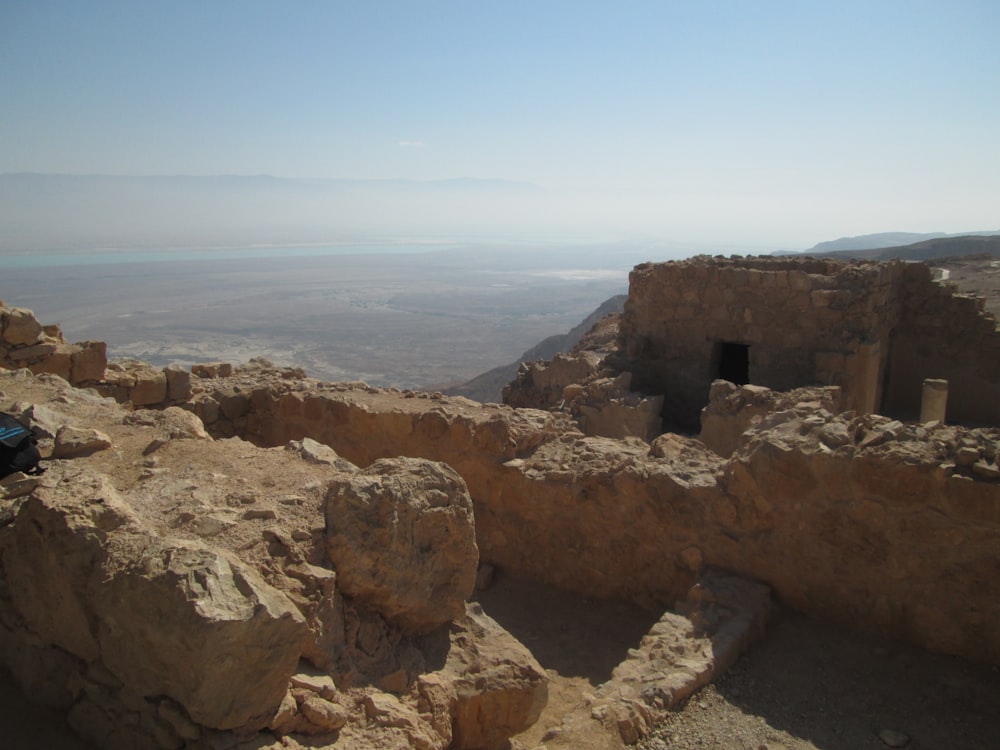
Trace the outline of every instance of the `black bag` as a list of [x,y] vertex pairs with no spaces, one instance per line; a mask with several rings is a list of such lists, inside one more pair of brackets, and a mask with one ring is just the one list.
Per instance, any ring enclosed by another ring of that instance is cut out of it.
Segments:
[[41,458],[37,445],[37,439],[33,431],[14,417],[6,413],[0,412],[0,479],[16,472],[37,475],[43,473],[44,469],[38,465]]

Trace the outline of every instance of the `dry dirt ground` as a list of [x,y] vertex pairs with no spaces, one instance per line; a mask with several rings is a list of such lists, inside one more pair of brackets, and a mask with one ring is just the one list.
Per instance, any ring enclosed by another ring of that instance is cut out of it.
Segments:
[[[698,693],[639,747],[643,750],[724,750],[878,750],[889,746],[878,735],[886,729],[913,750],[994,750],[1000,746],[1000,669],[932,653],[814,622],[780,607],[765,637],[719,681]],[[535,748],[549,728],[558,724],[557,716],[610,675],[612,669],[652,623],[656,616],[627,605],[594,601],[531,583],[501,578],[491,590],[478,594],[485,610],[530,648],[551,677],[550,706],[536,726],[516,739],[522,748]]]
[[311,376],[329,380],[363,380],[374,385],[435,390],[464,381],[511,360],[550,335],[566,333],[608,298],[625,291],[633,257],[596,256],[568,250],[530,253],[505,249],[456,252],[105,264],[3,270],[0,296],[8,305],[31,308],[43,323],[60,322],[69,341],[96,339],[108,342],[110,357],[134,357],[159,366],[214,361],[240,362],[262,356],[278,364],[304,368]]

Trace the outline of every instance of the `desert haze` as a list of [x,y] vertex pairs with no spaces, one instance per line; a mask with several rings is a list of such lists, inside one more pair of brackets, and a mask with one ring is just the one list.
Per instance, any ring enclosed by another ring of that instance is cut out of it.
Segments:
[[[240,362],[263,356],[278,364],[303,367],[310,376],[331,380],[363,380],[373,385],[406,388],[439,388],[458,383],[515,358],[547,336],[565,333],[611,296],[625,292],[630,267],[663,250],[638,244],[598,246],[501,246],[467,245],[431,252],[296,256],[294,250],[275,250],[273,257],[244,258],[234,249],[232,259],[192,260],[82,264],[4,269],[4,302],[34,309],[43,320],[61,323],[70,340],[105,339],[112,357],[134,357],[159,365],[220,360]],[[131,252],[122,257],[133,262],[142,256]]]

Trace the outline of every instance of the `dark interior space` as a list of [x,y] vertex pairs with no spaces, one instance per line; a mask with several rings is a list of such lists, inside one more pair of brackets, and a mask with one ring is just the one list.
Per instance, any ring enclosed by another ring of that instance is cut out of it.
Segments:
[[738,385],[743,385],[749,383],[749,345],[730,342],[718,342],[716,356],[718,364],[717,377],[734,383]]

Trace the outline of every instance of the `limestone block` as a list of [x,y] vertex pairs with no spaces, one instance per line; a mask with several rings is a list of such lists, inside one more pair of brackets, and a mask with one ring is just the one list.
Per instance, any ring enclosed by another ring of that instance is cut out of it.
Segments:
[[27,309],[14,307],[7,310],[3,320],[3,340],[8,344],[14,346],[28,346],[36,344],[40,339],[43,333],[43,328],[32,312]]
[[812,280],[805,271],[794,270],[788,272],[788,286],[798,292],[807,292],[812,290]]
[[56,351],[57,347],[56,343],[43,342],[15,349],[9,352],[9,358],[18,362],[28,362],[32,360],[37,360],[51,355]]
[[134,373],[136,377],[136,383],[130,393],[130,399],[134,405],[139,406],[162,404],[167,399],[167,377],[165,373],[149,367],[144,367]]
[[225,729],[266,724],[274,715],[286,692],[288,680],[295,670],[308,632],[302,617],[285,596],[267,584],[247,566],[221,552],[195,542],[144,537],[143,545],[123,544],[113,549],[104,568],[109,579],[93,594],[93,605],[99,624],[100,651],[109,670],[139,695],[150,697],[166,695],[181,705],[195,722],[211,728]]
[[321,464],[327,464],[341,471],[352,472],[357,471],[358,467],[341,457],[332,448],[307,437],[299,441],[290,441],[286,446],[286,450],[299,454],[306,462]]
[[211,438],[198,416],[190,411],[176,406],[165,408],[162,412],[154,412],[157,425],[166,432],[170,439],[189,439],[210,440]]
[[349,718],[349,714],[345,708],[339,704],[327,700],[316,695],[308,695],[299,706],[299,710],[309,723],[316,727],[319,732],[329,732],[337,730],[344,726]]
[[243,416],[249,412],[250,408],[250,399],[248,394],[237,392],[224,394],[217,394],[222,414],[229,420],[235,420]]
[[73,348],[65,344],[60,344],[54,348],[51,354],[38,362],[33,364],[29,368],[33,374],[37,374],[48,373],[56,375],[68,381],[71,379],[72,369],[72,356]]
[[419,458],[380,459],[358,474],[333,479],[326,498],[327,554],[337,573],[339,587],[345,594],[357,598],[410,632],[428,632],[464,614],[464,602],[473,592],[478,562],[472,502],[463,479],[447,465]]
[[232,376],[233,372],[233,367],[231,363],[215,362],[207,363],[196,364],[192,366],[191,371],[194,376],[207,379],[226,377]]
[[204,425],[211,425],[218,421],[220,416],[220,411],[218,402],[211,397],[203,394],[192,402],[195,415],[202,420]]
[[87,341],[74,344],[71,354],[72,365],[70,382],[75,385],[103,380],[107,364],[106,342],[94,341]]
[[934,421],[945,422],[948,396],[948,381],[943,379],[936,379],[928,378],[923,381],[920,421],[924,423]]
[[103,541],[107,534],[125,523],[129,518],[127,509],[108,479],[94,473],[76,472],[58,478],[51,469],[37,490],[21,505],[14,522],[0,529],[0,556],[3,577],[9,582],[17,582],[9,588],[13,606],[26,624],[41,640],[86,661],[95,661],[100,653],[88,592],[92,584],[100,582],[99,563],[103,555]]
[[[419,675],[411,695],[415,698],[422,718],[428,722],[447,747],[461,749],[506,747],[508,738],[525,730],[535,723],[548,701],[548,679],[543,669],[524,646],[483,612],[479,604],[468,604],[466,616],[452,625],[444,666],[437,671]],[[395,701],[391,695],[376,704],[385,714]]]
[[163,369],[167,382],[167,399],[174,402],[185,402],[189,400],[191,396],[191,373],[187,370],[177,365],[170,365]]
[[548,700],[548,681],[544,671],[527,648],[485,614],[478,604],[468,604],[466,616],[453,626],[452,641],[466,643],[465,649],[453,648],[442,673],[449,675],[455,694],[452,747],[457,749],[502,748],[508,738],[527,729],[538,719]]
[[112,443],[107,435],[95,429],[81,428],[64,425],[58,429],[51,457],[61,459],[83,457],[111,447]]
[[[371,692],[365,695],[363,704],[369,727],[391,728],[396,733],[402,733],[403,742],[396,746],[426,750],[436,750],[445,746],[439,741],[435,741],[435,731],[414,708],[404,703],[393,695]],[[387,743],[376,741],[375,747],[388,747]],[[458,749],[456,745],[449,746]]]

